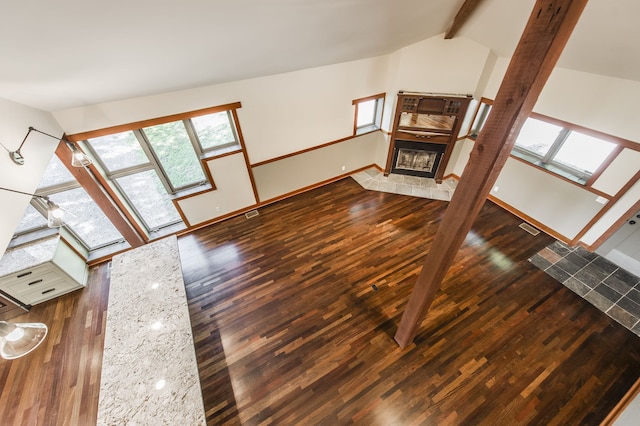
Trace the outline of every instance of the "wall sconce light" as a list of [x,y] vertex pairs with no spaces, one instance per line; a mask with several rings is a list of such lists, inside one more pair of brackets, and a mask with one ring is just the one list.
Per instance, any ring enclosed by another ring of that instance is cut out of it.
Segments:
[[24,165],[25,160],[21,152],[21,150],[28,137],[32,131],[36,132],[55,139],[59,141],[63,139],[67,146],[72,152],[72,159],[71,164],[75,167],[83,167],[92,164],[92,160],[84,153],[79,150],[73,143],[63,138],[59,138],[55,136],[29,126],[29,129],[19,147],[16,151],[9,152],[9,156],[14,163],[18,165]]
[[60,227],[65,225],[64,218],[64,210],[52,201],[46,196],[41,196],[7,188],[0,187],[0,191],[1,190],[27,195],[37,198],[41,200],[46,204],[47,208],[47,224],[49,228],[55,228]]
[[47,326],[43,323],[12,323],[4,321],[0,321],[0,356],[5,359],[15,359],[25,355],[31,352],[39,346],[44,340],[48,332]]

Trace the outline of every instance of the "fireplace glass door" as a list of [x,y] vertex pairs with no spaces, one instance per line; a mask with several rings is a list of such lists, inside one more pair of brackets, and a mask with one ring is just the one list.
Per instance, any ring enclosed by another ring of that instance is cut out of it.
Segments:
[[391,173],[400,174],[429,178],[434,178],[442,156],[446,148],[445,144],[436,144],[419,142],[403,141],[398,140],[396,143]]

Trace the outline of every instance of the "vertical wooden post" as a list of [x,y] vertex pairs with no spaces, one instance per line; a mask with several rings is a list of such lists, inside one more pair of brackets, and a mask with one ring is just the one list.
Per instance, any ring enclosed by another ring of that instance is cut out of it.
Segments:
[[515,51],[484,127],[477,139],[469,160],[435,237],[394,338],[402,348],[413,342],[419,324],[424,317],[438,289],[507,159],[524,122],[529,115],[542,89],[553,69],[588,0],[537,0],[519,43]]
[[69,171],[110,220],[116,228],[132,247],[138,247],[145,244],[144,240],[123,214],[106,192],[89,171],[84,168],[76,168],[71,165],[71,152],[64,141],[60,141],[56,149],[55,153]]

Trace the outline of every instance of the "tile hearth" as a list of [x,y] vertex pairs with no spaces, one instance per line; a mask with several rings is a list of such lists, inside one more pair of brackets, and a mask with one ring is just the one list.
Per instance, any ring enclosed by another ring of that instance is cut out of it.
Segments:
[[370,168],[365,170],[351,175],[364,189],[398,194],[438,200],[449,201],[457,185],[457,180],[452,178],[446,179],[440,184],[437,184],[434,179],[394,174],[387,176],[375,168]]

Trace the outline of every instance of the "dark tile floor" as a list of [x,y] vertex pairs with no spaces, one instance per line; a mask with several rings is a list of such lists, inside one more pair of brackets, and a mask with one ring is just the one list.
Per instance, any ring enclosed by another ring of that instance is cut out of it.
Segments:
[[636,334],[640,336],[640,278],[634,275],[603,258],[580,247],[569,247],[557,240],[528,260],[618,322]]

